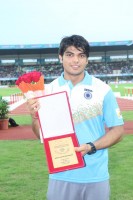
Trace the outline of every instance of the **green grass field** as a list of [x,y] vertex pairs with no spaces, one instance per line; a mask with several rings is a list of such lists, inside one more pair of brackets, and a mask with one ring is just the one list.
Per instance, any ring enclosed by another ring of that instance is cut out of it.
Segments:
[[[5,89],[1,88],[0,89],[0,96],[11,96],[9,95],[14,94],[20,92],[20,89],[16,87],[12,87],[8,88],[3,88]],[[129,83],[127,84],[119,84],[117,88],[116,89],[115,84],[110,84],[111,87],[114,92],[120,92],[121,95],[124,96],[124,88],[127,87],[133,87],[133,84]]]
[[[14,88],[0,88],[0,95],[3,96],[8,96],[15,93],[20,92],[20,90],[16,87],[12,87]],[[116,92],[120,92],[123,97],[124,95],[124,88],[127,87],[133,87],[133,84],[119,84],[117,88],[116,89],[115,84],[111,84],[113,85],[110,85],[113,91]],[[122,112],[122,114],[125,122],[126,121],[133,120],[133,111],[126,111]],[[28,116],[24,116],[26,117],[23,117],[22,125],[25,125],[30,123],[31,121],[30,117]],[[23,116],[19,117],[21,116],[13,116],[14,119],[18,121],[16,122],[20,124],[21,123],[20,120],[21,122],[20,118]]]
[[[39,140],[32,140],[10,141],[2,141],[1,139],[0,144],[0,191],[0,200],[46,200],[46,195],[48,180],[48,174],[47,167],[43,145],[41,144]],[[133,144],[133,135],[126,135],[122,141],[116,145],[109,148],[109,166],[111,189],[111,200],[133,200],[133,172],[132,174],[133,158],[132,150]],[[31,124],[31,118],[28,114],[23,116],[13,116],[17,123],[21,125],[26,125]],[[132,120],[133,122],[133,111],[123,111],[122,114],[125,121]],[[7,96],[10,94],[16,93],[19,89],[11,88],[9,90],[3,91],[0,88],[0,95],[5,94],[1,96]],[[120,90],[122,93],[124,85],[120,87],[118,87]]]
[[124,88],[127,87],[133,87],[133,84],[130,83],[126,84],[119,84],[117,88],[115,84],[110,84],[111,87],[114,92],[120,92],[121,96],[125,96],[125,93]]
[[[24,140],[20,141],[0,141],[0,150],[1,154],[0,159],[1,159],[0,164],[0,200],[46,200],[46,195],[48,179],[48,173],[47,168],[43,146],[40,141],[34,140],[29,140],[25,141]],[[133,172],[132,174],[133,158],[132,150],[133,144],[133,135],[127,135],[123,140],[123,141],[109,149],[109,166],[111,189],[111,200],[133,200]]]
[[12,94],[19,93],[20,91],[20,89],[16,87],[10,87],[8,88],[0,88],[0,96],[10,96]]

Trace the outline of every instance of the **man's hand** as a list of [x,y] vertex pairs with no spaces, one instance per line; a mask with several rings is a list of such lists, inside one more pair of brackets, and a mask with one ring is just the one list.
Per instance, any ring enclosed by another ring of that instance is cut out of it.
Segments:
[[74,149],[76,150],[74,151],[81,152],[82,156],[84,156],[86,154],[91,150],[91,146],[88,144],[83,144],[79,147],[75,147]]
[[27,106],[29,110],[32,117],[33,118],[37,118],[36,114],[39,109],[40,109],[40,105],[38,99],[28,99],[27,102]]
[[27,104],[27,106],[30,112],[32,119],[32,129],[35,134],[39,139],[40,137],[40,132],[38,119],[37,112],[40,108],[40,105],[38,99],[28,99]]

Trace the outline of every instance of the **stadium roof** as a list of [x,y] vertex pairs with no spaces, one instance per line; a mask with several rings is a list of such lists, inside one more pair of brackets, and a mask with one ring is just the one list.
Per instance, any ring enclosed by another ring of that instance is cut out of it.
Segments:
[[[0,45],[0,55],[6,55],[23,54],[51,54],[58,53],[59,44],[32,44],[28,45]],[[90,48],[91,52],[99,52],[112,51],[129,50],[133,50],[133,40],[129,40],[127,41],[121,41],[103,42],[90,42]]]
[[[59,44],[32,44],[28,45],[0,45],[0,49],[36,49],[40,48],[38,49],[45,48],[58,48],[59,46]],[[93,47],[97,46],[95,47],[102,46],[112,46],[125,45],[129,46],[133,44],[133,41],[131,40],[127,40],[129,41],[120,41],[104,42],[92,42],[88,43],[91,44],[89,45]]]

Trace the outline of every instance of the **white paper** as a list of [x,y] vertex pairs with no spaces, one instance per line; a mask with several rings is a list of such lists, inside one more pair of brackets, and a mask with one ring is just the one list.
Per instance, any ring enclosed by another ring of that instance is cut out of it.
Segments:
[[59,136],[67,134],[74,133],[72,121],[69,107],[68,100],[66,94],[66,92],[60,92],[62,93],[58,93],[42,97],[43,98],[39,98],[40,105],[41,107],[38,112],[40,120],[43,136],[45,138],[53,137],[55,136]]

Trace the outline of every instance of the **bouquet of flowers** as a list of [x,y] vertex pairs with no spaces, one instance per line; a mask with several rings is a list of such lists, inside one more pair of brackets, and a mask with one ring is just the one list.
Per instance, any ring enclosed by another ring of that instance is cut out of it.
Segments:
[[16,84],[23,93],[24,95],[27,99],[36,97],[44,95],[44,78],[41,72],[34,71],[32,72],[26,73],[19,77],[17,81],[16,80]]

